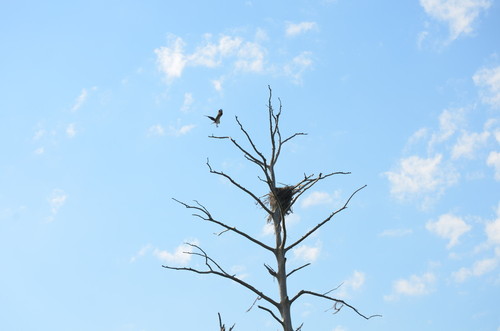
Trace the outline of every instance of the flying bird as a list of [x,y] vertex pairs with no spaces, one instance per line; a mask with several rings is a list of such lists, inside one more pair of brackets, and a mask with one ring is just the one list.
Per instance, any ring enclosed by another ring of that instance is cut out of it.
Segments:
[[220,123],[220,120],[223,114],[223,110],[219,108],[217,116],[215,118],[211,116],[205,115],[207,117],[211,120],[212,120],[215,125],[216,123],[216,126],[217,128]]

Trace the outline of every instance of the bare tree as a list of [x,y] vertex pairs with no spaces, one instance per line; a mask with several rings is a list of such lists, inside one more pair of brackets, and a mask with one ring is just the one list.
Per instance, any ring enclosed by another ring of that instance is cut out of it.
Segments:
[[[290,271],[287,270],[287,253],[333,219],[333,217],[347,208],[349,203],[354,196],[367,185],[360,187],[354,191],[340,208],[332,212],[328,216],[311,228],[299,238],[292,241],[287,234],[287,225],[284,217],[291,212],[293,206],[300,197],[317,183],[334,175],[347,175],[351,172],[337,172],[304,175],[295,185],[281,185],[277,182],[275,168],[281,154],[283,146],[294,138],[306,134],[301,132],[295,133],[284,138],[280,130],[280,119],[282,111],[282,104],[279,98],[279,109],[275,110],[272,105],[272,91],[269,86],[268,115],[269,133],[271,148],[269,157],[265,155],[257,147],[252,138],[236,116],[236,121],[247,142],[248,147],[244,147],[241,143],[229,136],[208,136],[213,139],[227,140],[239,150],[245,158],[259,168],[262,176],[257,178],[266,185],[269,193],[264,196],[260,197],[242,185],[231,176],[221,171],[213,169],[208,159],[206,163],[210,173],[226,178],[235,186],[246,194],[268,214],[267,220],[274,226],[274,245],[270,246],[244,231],[215,218],[207,208],[196,200],[192,205],[175,199],[173,200],[194,211],[193,215],[204,221],[216,224],[222,228],[220,235],[226,232],[231,232],[273,254],[276,262],[275,268],[264,263],[265,268],[277,281],[279,292],[279,298],[274,298],[251,284],[229,273],[200,247],[191,243],[187,243],[193,250],[184,253],[201,258],[204,262],[205,268],[179,267],[166,265],[162,267],[169,269],[185,271],[201,274],[213,274],[230,280],[246,288],[258,296],[253,305],[260,299],[269,304],[256,306],[268,313],[282,326],[283,331],[301,330],[302,324],[295,330],[292,324],[291,307],[298,299],[305,295],[318,297],[331,302],[334,313],[339,312],[343,307],[347,307],[362,318],[367,319],[380,315],[365,315],[352,305],[343,300],[334,297],[330,294],[333,290],[323,293],[305,289],[301,290],[293,296],[289,296],[287,285],[290,276],[308,266],[309,262]],[[225,328],[222,324],[219,314],[219,322],[221,329]]]

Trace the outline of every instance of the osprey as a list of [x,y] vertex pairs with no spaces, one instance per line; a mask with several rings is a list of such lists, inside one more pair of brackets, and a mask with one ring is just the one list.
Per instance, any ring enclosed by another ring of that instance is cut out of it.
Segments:
[[220,123],[220,119],[223,114],[223,110],[219,108],[217,116],[215,118],[211,116],[205,115],[207,117],[212,120],[215,125],[216,123],[216,126],[217,128]]

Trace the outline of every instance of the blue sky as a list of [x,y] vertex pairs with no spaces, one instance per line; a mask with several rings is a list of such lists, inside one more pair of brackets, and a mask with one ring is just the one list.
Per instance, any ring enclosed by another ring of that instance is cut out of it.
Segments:
[[[299,201],[288,219],[290,237],[296,238],[341,206],[353,191],[366,184],[344,211],[294,251],[287,258],[291,269],[309,261],[312,265],[290,277],[291,294],[303,288],[323,293],[342,284],[334,293],[366,314],[384,315],[366,322],[347,308],[332,316],[329,303],[306,296],[297,302],[293,312],[295,328],[304,322],[303,330],[347,331],[361,330],[500,330],[500,8],[494,0],[322,1],[243,1],[181,2],[153,1],[3,1],[0,5],[1,74],[0,125],[0,258],[3,266],[0,275],[0,330],[214,330],[218,328],[217,311],[238,330],[277,330],[278,326],[268,314],[256,308],[246,312],[256,298],[250,292],[225,280],[163,269],[161,264],[202,267],[204,262],[184,254],[186,241],[199,244],[226,269],[274,296],[278,290],[262,263],[272,264],[272,256],[230,234],[213,235],[222,229],[202,222],[170,198],[189,202],[196,199],[221,220],[271,243],[264,212],[232,184],[207,172],[206,159],[217,170],[225,171],[260,196],[268,192],[258,178],[258,170],[227,142],[207,138],[210,134],[227,135],[245,141],[234,119],[237,115],[263,152],[269,151],[266,123],[268,85],[272,86],[274,106],[283,103],[282,133],[308,132],[287,144],[277,168],[280,183],[295,184],[306,174],[347,170],[353,174],[325,179]],[[216,128],[204,115],[214,115],[219,108],[225,109],[220,126]]]

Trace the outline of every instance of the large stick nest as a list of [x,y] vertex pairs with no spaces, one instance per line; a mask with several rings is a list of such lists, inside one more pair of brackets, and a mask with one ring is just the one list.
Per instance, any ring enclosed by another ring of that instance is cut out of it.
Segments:
[[[275,195],[273,192],[267,193],[266,200],[270,207],[271,211],[275,212],[281,208],[283,215],[289,215],[292,211],[292,200],[295,193],[296,192],[294,186],[286,186],[280,187],[275,188]],[[272,215],[269,215],[268,219],[269,223],[272,219]]]

